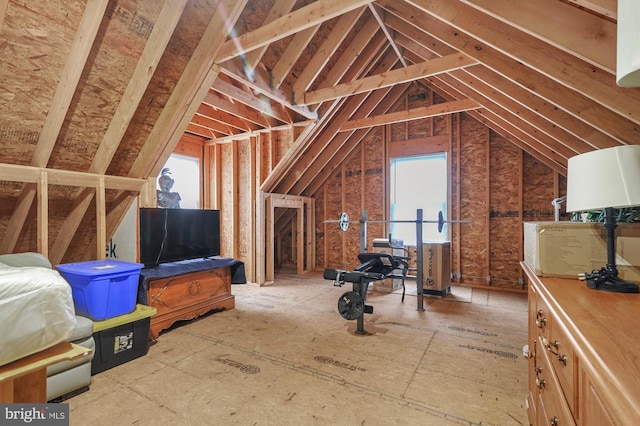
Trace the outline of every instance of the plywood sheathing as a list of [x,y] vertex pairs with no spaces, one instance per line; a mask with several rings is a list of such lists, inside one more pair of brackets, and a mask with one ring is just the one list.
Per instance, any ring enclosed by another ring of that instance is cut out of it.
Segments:
[[[531,156],[525,153],[523,157],[523,166],[525,181],[525,186],[522,193],[523,201],[523,221],[552,220],[554,215],[551,201],[556,197],[555,174],[550,172]],[[560,180],[567,181],[564,178]]]
[[[161,3],[138,4],[132,1],[121,0],[117,2],[110,2],[83,73],[83,77],[76,91],[65,121],[49,162],[49,167],[82,171],[88,170],[108,128],[141,54],[152,30],[161,8]],[[105,76],[105,70],[118,70]]]
[[64,9],[54,2],[41,2],[36,5],[22,2],[9,2],[0,34],[4,67],[2,72],[12,76],[11,85],[2,85],[2,93],[0,103],[3,113],[0,129],[0,162],[26,165],[30,163],[56,89],[59,76],[65,65],[84,7],[84,1],[71,1]]
[[344,256],[346,264],[350,267],[358,264],[357,260],[357,256],[360,251],[360,226],[357,225],[357,220],[361,217],[363,206],[367,209],[375,212],[379,210],[380,204],[379,197],[370,197],[366,196],[363,190],[362,174],[363,172],[361,160],[362,151],[359,145],[352,153],[343,164],[343,178],[342,204],[344,211],[348,212],[353,221],[350,225],[353,231],[345,234]]
[[461,148],[460,172],[462,177],[459,188],[460,192],[460,215],[462,219],[472,221],[461,227],[460,246],[462,262],[460,272],[462,283],[471,284],[486,284],[486,278],[489,272],[486,264],[488,253],[485,243],[489,230],[489,208],[487,196],[490,176],[487,164],[487,154],[489,147],[489,129],[466,115],[462,115],[460,150]]
[[216,3],[212,0],[196,0],[189,2],[180,18],[173,35],[157,66],[153,76],[123,139],[126,143],[120,144],[108,169],[108,173],[113,174],[136,175],[145,171],[139,170],[131,170],[139,152],[157,121],[160,115],[203,35],[207,25],[216,11]]
[[517,289],[522,288],[514,278],[520,277],[521,269],[517,263],[523,258],[522,248],[522,214],[521,210],[522,172],[522,151],[499,135],[491,132],[490,143],[490,242],[490,269],[492,285]]

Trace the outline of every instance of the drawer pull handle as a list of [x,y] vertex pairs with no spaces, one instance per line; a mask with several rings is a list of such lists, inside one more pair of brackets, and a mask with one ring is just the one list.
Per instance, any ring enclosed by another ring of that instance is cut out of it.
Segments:
[[[561,362],[566,365],[566,364],[568,357],[565,355],[561,354],[556,351],[559,347],[561,343],[557,340],[552,341],[554,342],[550,342],[545,338],[543,338],[543,342],[545,349],[551,353],[552,354],[556,356],[557,360]],[[552,347],[556,349],[552,349],[552,348]]]
[[538,328],[542,328],[546,325],[547,321],[547,319],[545,318],[539,318],[541,319],[536,319],[536,324]]
[[536,378],[536,385],[539,389],[543,389],[546,383],[546,381],[544,379]]
[[550,418],[550,426],[557,426],[559,424],[558,419],[558,418],[554,416],[555,417]]

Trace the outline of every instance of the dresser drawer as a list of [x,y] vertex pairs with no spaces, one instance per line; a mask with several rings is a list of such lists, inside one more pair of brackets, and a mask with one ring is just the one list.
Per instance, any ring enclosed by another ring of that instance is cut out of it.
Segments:
[[577,402],[579,390],[578,383],[578,363],[575,349],[572,342],[569,338],[566,330],[559,321],[554,321],[549,340],[544,348],[549,358],[551,365],[554,370],[562,388],[572,413],[577,419]]
[[[549,355],[546,350],[539,350],[536,359],[537,363],[536,370],[536,385],[538,392],[539,400],[539,405],[537,411],[537,423],[540,425],[552,425],[556,426],[569,425],[575,425],[573,414],[569,410],[567,398],[551,363]],[[540,347],[544,347],[545,343],[541,336],[537,343]]]

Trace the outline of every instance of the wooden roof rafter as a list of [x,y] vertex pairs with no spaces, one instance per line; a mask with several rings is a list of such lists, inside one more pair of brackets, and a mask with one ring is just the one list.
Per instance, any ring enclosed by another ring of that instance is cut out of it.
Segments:
[[[321,189],[323,184],[335,171],[339,166],[367,136],[373,129],[370,127],[356,129],[350,134],[335,154],[334,160],[313,178],[303,190],[304,194],[310,194],[314,195]],[[406,91],[410,85],[410,82],[391,88],[382,98],[376,107],[371,113],[375,115],[382,115],[387,113]],[[381,92],[376,95],[380,96]]]
[[[80,80],[84,66],[88,58],[109,0],[92,1],[85,10],[75,35],[70,54],[67,60],[52,102],[58,107],[50,110],[46,117],[31,163],[34,167],[46,167],[63,124],[67,112],[70,106],[76,88]],[[0,253],[12,253],[25,223],[30,208],[36,196],[37,188],[33,185],[26,184],[23,188],[18,198],[17,206],[13,211],[5,234],[0,244]],[[8,2],[4,2],[0,7],[3,19],[6,13]],[[41,248],[48,254],[48,247]]]
[[[340,128],[344,122],[356,112],[367,99],[369,93],[360,93],[347,98],[340,109],[340,115],[336,114],[314,141],[313,145],[299,157],[293,168],[294,172],[285,177],[277,188],[277,193],[292,193],[296,195],[303,195],[294,188],[305,187],[315,174],[327,164],[327,156],[331,157],[331,153],[336,151],[326,148],[336,139],[342,140],[349,135],[346,131],[343,135],[338,135]],[[390,70],[398,61],[394,51],[387,52],[385,48],[386,53],[384,58],[380,60],[373,72],[378,73]],[[386,92],[386,88],[381,90],[377,97]],[[369,112],[374,109],[376,105],[370,105]],[[365,109],[360,109],[362,115]],[[337,141],[334,145],[341,145]]]
[[[533,36],[506,24],[469,6],[461,4],[453,5],[445,0],[408,0],[403,4],[410,5],[423,19],[429,15],[431,22],[437,20],[466,34],[477,41],[481,45],[501,52],[502,66],[509,65],[509,60],[522,64],[540,75],[547,83],[536,89],[542,91],[547,87],[552,87],[555,92],[560,85],[568,89],[565,95],[572,94],[572,109],[581,104],[589,103],[612,118],[623,116],[637,124],[640,123],[640,91],[629,91],[612,84],[613,76],[594,67],[590,64]],[[482,62],[488,63],[488,56],[477,49],[478,45],[462,47],[458,41],[454,46]],[[390,0],[382,0],[388,5]],[[501,37],[508,32],[509,37]],[[581,99],[575,99],[578,95]]]
[[[227,96],[214,90],[210,90],[205,96],[202,103],[215,112],[202,111],[202,112],[218,122],[229,124],[228,125],[242,131],[248,131],[255,130],[259,128],[268,127],[272,124],[264,116],[254,109],[233,100]],[[198,110],[200,112],[201,106]]]
[[304,98],[304,104],[312,104],[370,91],[395,85],[462,68],[476,64],[477,62],[463,54],[455,53],[450,55],[426,61],[422,63],[399,68],[383,73],[376,75],[364,77],[358,80],[348,82],[332,87],[325,87],[312,92],[305,93]]
[[[335,65],[323,80],[322,84],[335,84],[343,78],[352,79],[366,72],[379,54],[384,50],[384,35],[380,33],[377,22],[370,18],[342,54]],[[262,184],[261,189],[266,192],[276,192],[276,182],[291,172],[295,165],[295,160],[305,153],[312,142],[330,122],[338,107],[344,101],[331,101],[321,107],[323,107],[322,119],[318,121],[316,125],[310,126],[304,136],[299,138]]]
[[628,120],[579,93],[548,78],[536,71],[525,66],[520,62],[507,57],[492,47],[460,31],[452,35],[449,26],[440,20],[433,17],[414,8],[407,3],[398,3],[385,0],[381,0],[387,10],[393,12],[406,24],[410,24],[421,30],[445,44],[463,51],[474,58],[497,74],[502,78],[512,82],[533,93],[555,107],[594,127],[599,131],[615,138],[621,143],[625,140],[632,140],[637,130],[633,124]]
[[481,108],[481,105],[475,101],[468,98],[435,104],[430,106],[420,107],[398,112],[369,116],[364,118],[348,120],[341,128],[340,131],[348,131],[358,129],[385,125],[450,114],[457,112],[468,111]]
[[314,82],[321,71],[339,47],[365,10],[365,8],[359,8],[346,13],[342,15],[327,38],[326,37],[318,50],[305,67],[303,71],[297,78],[291,89],[293,99],[297,102],[305,97],[303,95]]
[[341,0],[343,1],[320,2],[316,1],[291,13],[276,19],[265,25],[253,31],[231,39],[224,43],[215,62],[220,64],[228,60],[262,47],[333,18],[341,15],[349,11],[366,5],[374,0]]
[[[452,74],[457,75],[465,74],[491,89],[484,90],[484,95],[495,103],[500,95],[504,95],[505,102],[496,102],[500,105],[509,102],[509,108],[529,122],[537,122],[540,118],[548,122],[550,128],[557,128],[568,133],[569,137],[559,137],[558,140],[570,142],[572,138],[580,139],[596,148],[602,148],[616,146],[619,142],[600,132],[578,118],[559,109],[545,99],[541,98],[535,91],[528,90],[485,66],[475,66]],[[402,28],[403,33],[398,33],[397,38],[408,52],[413,52],[424,59],[436,54],[447,54],[450,48],[442,45],[432,37],[420,31],[398,18],[391,17],[389,21],[395,28]],[[489,92],[496,91],[495,95]]]

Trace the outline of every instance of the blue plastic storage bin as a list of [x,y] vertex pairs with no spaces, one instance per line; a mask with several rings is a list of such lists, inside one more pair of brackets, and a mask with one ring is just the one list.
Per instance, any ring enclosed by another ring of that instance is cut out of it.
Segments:
[[88,317],[96,321],[102,321],[117,316],[131,313],[135,309],[137,297],[137,290],[140,271],[143,266],[142,264],[112,260],[99,260],[93,261],[62,264],[56,267],[72,288],[72,292],[76,314]]

